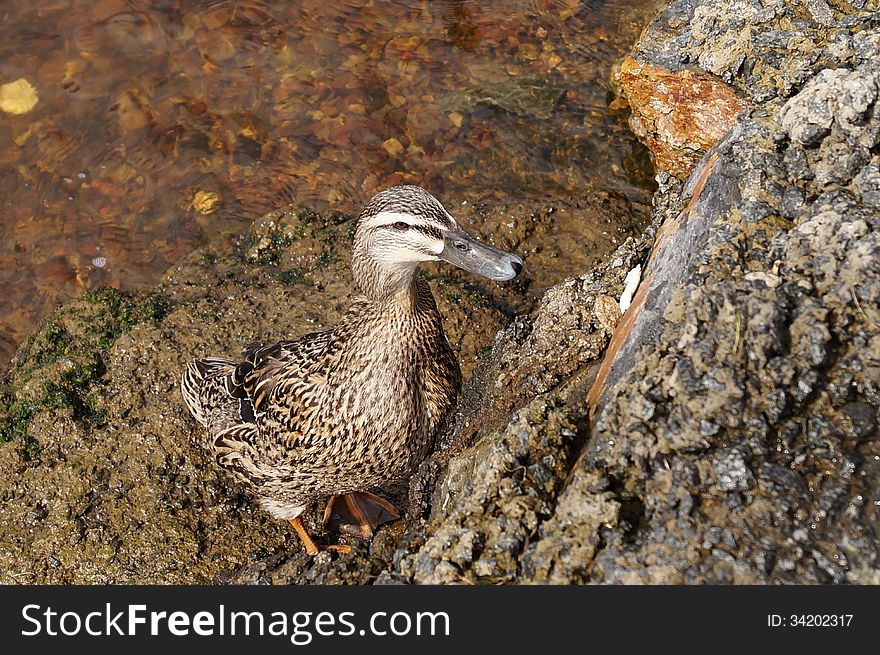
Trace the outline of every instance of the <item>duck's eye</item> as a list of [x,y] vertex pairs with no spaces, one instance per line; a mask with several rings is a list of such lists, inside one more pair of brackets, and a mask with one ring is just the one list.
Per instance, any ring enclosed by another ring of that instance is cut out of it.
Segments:
[[393,228],[394,228],[401,231],[409,229],[410,225],[407,222],[403,221],[398,221],[393,224]]

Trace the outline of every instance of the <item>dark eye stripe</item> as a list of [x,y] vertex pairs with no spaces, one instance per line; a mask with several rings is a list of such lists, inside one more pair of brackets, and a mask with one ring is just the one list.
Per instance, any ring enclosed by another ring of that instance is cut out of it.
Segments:
[[437,228],[430,226],[412,226],[412,228],[428,236],[442,241],[442,235],[441,231]]
[[403,232],[408,229],[417,231],[425,235],[439,240],[443,239],[442,233],[440,229],[432,226],[416,225],[412,225],[403,221],[398,221],[397,223],[381,225],[372,228],[373,230],[382,229],[390,229]]
[[449,219],[444,212],[436,211],[433,215],[436,220],[441,223],[447,228],[450,229],[453,227],[453,223]]

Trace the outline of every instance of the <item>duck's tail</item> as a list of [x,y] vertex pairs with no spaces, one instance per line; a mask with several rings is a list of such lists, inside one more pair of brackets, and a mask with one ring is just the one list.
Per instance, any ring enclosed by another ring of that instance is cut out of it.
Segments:
[[216,410],[221,399],[217,397],[219,391],[226,386],[225,381],[234,371],[236,365],[234,361],[228,359],[215,357],[208,357],[195,360],[189,363],[181,378],[181,392],[187,406],[195,419],[203,426],[207,428],[212,412]]
[[189,363],[181,378],[181,391],[185,402],[193,416],[207,431],[208,443],[219,465],[232,470],[255,485],[266,479],[266,475],[255,462],[259,460],[252,443],[258,434],[251,402],[237,382],[237,370],[242,370],[230,359],[209,357],[195,360]]

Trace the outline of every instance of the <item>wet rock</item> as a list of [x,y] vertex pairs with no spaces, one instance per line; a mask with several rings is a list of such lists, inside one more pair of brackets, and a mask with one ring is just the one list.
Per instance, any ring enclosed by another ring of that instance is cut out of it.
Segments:
[[555,584],[567,584],[588,579],[589,566],[601,549],[603,531],[608,526],[618,524],[622,503],[608,488],[608,483],[599,472],[588,472],[578,469],[565,490],[558,496],[553,515],[543,522],[535,541],[527,547],[522,557],[522,573],[518,581],[526,583]]
[[454,433],[447,438],[449,442],[469,444],[481,433],[498,428],[507,420],[513,410],[537,395],[546,393],[570,378],[583,367],[595,362],[604,350],[619,319],[620,311],[614,300],[622,293],[627,272],[646,255],[650,244],[650,231],[640,239],[628,239],[610,257],[590,271],[576,278],[569,279],[548,290],[543,296],[532,314],[517,319],[497,335],[487,356],[477,369],[472,383],[465,385],[463,401],[460,405]]
[[453,459],[435,497],[435,517],[429,528],[430,535],[424,545],[411,557],[415,558],[413,580],[418,583],[483,582],[515,581],[519,572],[519,558],[529,537],[552,510],[576,443],[577,427],[571,409],[565,410],[561,398],[539,397],[514,415],[513,420],[499,433],[491,433]]
[[478,104],[497,108],[511,113],[538,119],[548,119],[561,101],[565,89],[551,78],[545,77],[505,77],[500,82],[487,82],[481,86],[456,94],[450,94],[441,98],[439,104],[446,111],[456,111],[463,112],[472,111]]
[[853,402],[844,406],[841,411],[843,421],[842,424],[846,432],[854,438],[859,439],[868,437],[874,434],[877,429],[877,417],[875,408],[868,404],[863,402]]

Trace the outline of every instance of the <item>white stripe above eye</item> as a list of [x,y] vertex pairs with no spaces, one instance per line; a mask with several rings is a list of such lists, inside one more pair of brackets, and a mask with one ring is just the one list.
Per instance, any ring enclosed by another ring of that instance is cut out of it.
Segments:
[[420,226],[425,227],[437,227],[436,224],[425,219],[405,212],[383,211],[365,220],[362,224],[362,228],[371,228],[383,225],[390,225],[396,222],[405,222],[414,227]]

